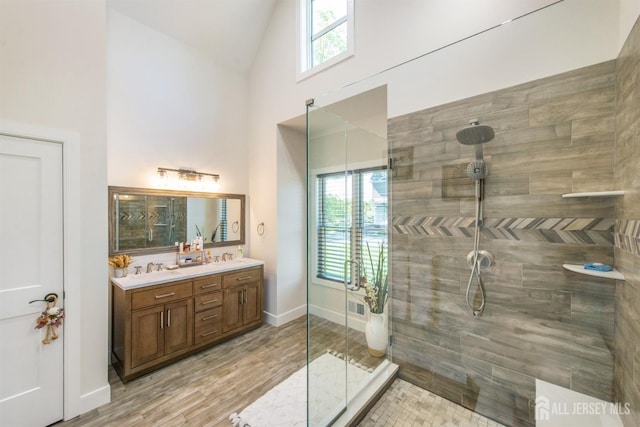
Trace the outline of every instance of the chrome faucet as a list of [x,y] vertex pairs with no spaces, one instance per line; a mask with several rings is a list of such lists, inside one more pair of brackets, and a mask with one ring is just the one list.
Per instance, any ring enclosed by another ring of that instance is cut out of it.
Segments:
[[154,263],[153,262],[149,262],[147,265],[146,273],[151,273],[153,270]]
[[158,263],[157,265],[156,263],[157,269],[156,271],[162,271],[164,270],[163,265],[163,263]]

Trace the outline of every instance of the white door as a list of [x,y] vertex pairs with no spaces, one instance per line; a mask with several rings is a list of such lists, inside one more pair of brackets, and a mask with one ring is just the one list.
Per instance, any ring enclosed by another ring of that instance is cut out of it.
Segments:
[[42,300],[48,293],[56,293],[59,297],[57,306],[63,306],[63,237],[62,144],[9,136],[0,134],[0,426],[46,426],[63,418],[63,326],[57,329],[59,338],[46,345],[42,343],[47,328],[35,329],[37,316],[45,309],[45,303],[40,301],[29,304],[31,300]]

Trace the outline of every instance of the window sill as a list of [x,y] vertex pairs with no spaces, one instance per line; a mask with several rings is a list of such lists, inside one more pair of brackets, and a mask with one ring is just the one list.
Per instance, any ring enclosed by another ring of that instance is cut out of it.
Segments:
[[[340,283],[333,282],[328,280],[324,280],[315,278],[310,282],[314,285],[330,288],[343,292],[345,291],[344,284]],[[357,291],[349,291],[349,293],[355,294],[359,294],[364,295],[364,290],[362,287]]]
[[298,70],[296,77],[296,83],[300,82],[304,80],[338,64],[354,56],[354,52],[349,50],[348,50],[310,69],[303,71]]

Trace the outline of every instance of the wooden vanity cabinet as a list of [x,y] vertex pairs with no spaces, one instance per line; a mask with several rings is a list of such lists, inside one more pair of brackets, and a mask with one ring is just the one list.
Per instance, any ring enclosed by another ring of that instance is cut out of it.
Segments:
[[112,351],[114,367],[122,379],[126,381],[228,338],[241,334],[262,324],[263,267],[259,266],[168,283],[127,290],[112,283]]
[[191,279],[125,291],[113,284],[112,341],[115,368],[122,378],[126,379],[139,372],[145,372],[172,359],[178,355],[187,353],[193,348],[193,300],[193,287]]
[[160,358],[192,347],[193,341],[193,299],[189,298],[174,303],[156,306],[146,309],[136,310],[131,313],[131,367],[135,368]]
[[214,341],[222,336],[222,312],[223,294],[221,289],[222,275],[212,275],[200,279],[194,280],[195,306],[195,345],[198,345]]
[[244,270],[230,274],[226,274],[223,278],[222,284],[223,290],[223,324],[222,331],[226,333],[243,327],[247,327],[256,323],[262,323],[262,288],[263,272],[262,268],[253,268]]

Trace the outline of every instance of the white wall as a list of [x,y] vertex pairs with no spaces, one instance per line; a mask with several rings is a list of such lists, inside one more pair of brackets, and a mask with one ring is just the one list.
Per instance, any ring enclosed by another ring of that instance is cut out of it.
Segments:
[[618,44],[618,50],[621,50],[628,36],[640,13],[640,0],[620,0],[619,14],[620,24]]
[[[250,74],[251,103],[249,113],[251,219],[253,223],[264,221],[272,232],[260,238],[250,229],[255,256],[267,262],[265,273],[268,291],[281,298],[281,294],[271,289],[279,286],[279,277],[288,275],[291,263],[279,263],[278,248],[292,243],[277,231],[285,224],[274,203],[280,192],[279,177],[285,175],[278,169],[291,167],[279,147],[276,125],[304,114],[306,99],[315,98],[318,105],[322,106],[388,83],[388,115],[392,117],[615,58],[619,49],[619,2],[596,0],[566,0],[543,10],[434,53],[410,64],[382,73],[387,68],[497,25],[509,19],[552,3],[546,0],[513,1],[497,0],[479,2],[470,0],[403,0],[401,8],[395,0],[364,0],[357,2],[355,15],[356,49],[355,56],[301,82],[296,82],[296,0],[279,0],[276,5],[261,47]],[[280,306],[269,298],[266,308],[277,316]],[[305,300],[296,296],[296,303],[304,306]]]
[[105,69],[105,45],[106,29],[104,1],[39,1],[1,0],[0,5],[0,119],[37,127],[55,128],[79,134],[80,179],[79,192],[81,211],[76,213],[81,222],[69,225],[81,237],[82,245],[79,257],[73,261],[78,267],[79,276],[68,279],[81,283],[80,295],[68,295],[65,304],[72,300],[78,302],[80,306],[68,307],[68,313],[79,313],[79,318],[69,315],[65,321],[70,329],[72,323],[79,328],[79,340],[67,344],[79,355],[70,375],[79,382],[78,388],[74,385],[66,403],[70,411],[64,416],[74,416],[109,400],[109,388],[107,375],[108,357],[108,332],[107,242],[106,118]]
[[238,72],[218,64],[211,58],[173,38],[150,28],[114,10],[108,10],[108,66],[108,185],[136,187],[150,187],[157,167],[178,168],[183,167],[221,175],[219,191],[226,193],[248,193],[247,132],[246,128],[248,85],[245,78]]
[[277,249],[277,286],[273,286],[273,282],[267,282],[267,293],[265,299],[267,308],[267,322],[278,326],[305,314],[304,305],[299,303],[306,300],[306,187],[300,183],[306,183],[306,146],[305,133],[283,126],[278,126],[277,144],[278,160],[280,164],[277,180],[278,184],[277,203],[278,222]]

